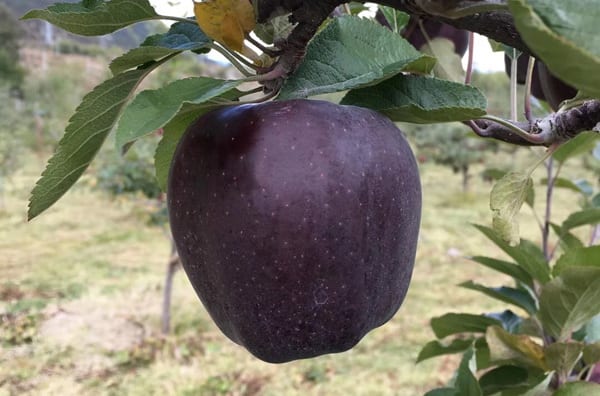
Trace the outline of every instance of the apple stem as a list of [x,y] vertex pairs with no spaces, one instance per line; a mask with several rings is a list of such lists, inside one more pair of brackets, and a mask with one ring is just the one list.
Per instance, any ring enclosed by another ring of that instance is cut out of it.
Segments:
[[466,71],[465,78],[465,85],[470,85],[472,80],[473,65],[474,51],[474,33],[469,31],[468,57],[467,67]]
[[213,43],[208,46],[212,49],[218,52],[222,55],[238,70],[246,77],[255,75],[247,69],[242,63],[240,58],[233,55],[233,53],[227,50],[221,46],[215,43]]
[[531,88],[533,76],[533,72],[535,64],[535,58],[529,56],[527,72],[526,77],[525,94],[524,105],[524,112],[526,120],[530,122],[530,124],[532,120],[531,115]]
[[169,260],[167,264],[167,269],[163,294],[163,301],[161,322],[161,329],[164,336],[170,332],[171,312],[171,303],[173,280],[175,273],[180,265],[180,259],[173,239],[171,235],[169,235],[171,242],[171,252]]
[[520,55],[517,54],[517,50],[513,49],[512,51],[511,64],[510,89],[510,119],[513,121],[518,121],[517,114],[517,81],[518,63],[518,59]]
[[156,19],[161,20],[171,20],[173,21],[186,23],[197,24],[197,23],[194,19],[179,17],[175,16],[163,15],[158,14],[160,15],[157,15]]
[[498,117],[491,115],[486,115],[480,118],[483,119],[495,122],[507,128],[511,132],[517,135],[526,141],[531,143],[540,145],[544,143],[544,136],[541,134],[533,134],[529,133],[522,129],[518,126],[508,121]]
[[281,55],[282,51],[283,50],[277,49],[273,49],[277,47],[267,47],[253,37],[249,34],[246,34],[246,39],[253,45],[261,51],[269,56],[273,58],[275,58]]

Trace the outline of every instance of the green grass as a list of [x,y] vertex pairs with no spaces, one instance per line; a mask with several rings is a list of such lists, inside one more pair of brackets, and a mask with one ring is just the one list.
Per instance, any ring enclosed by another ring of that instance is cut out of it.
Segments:
[[[367,335],[359,345],[345,353],[279,365],[260,362],[223,336],[209,318],[182,272],[177,273],[174,287],[172,321],[174,330],[169,337],[160,337],[160,311],[164,273],[169,252],[169,242],[159,228],[148,226],[135,201],[113,200],[90,189],[84,181],[48,211],[30,223],[25,222],[26,198],[42,166],[31,159],[26,167],[14,177],[6,195],[6,211],[0,215],[0,313],[6,320],[0,321],[0,333],[27,331],[32,335],[30,341],[0,341],[0,395],[262,395],[419,395],[448,381],[458,361],[454,356],[435,359],[416,365],[415,360],[421,347],[434,336],[428,326],[429,318],[450,311],[479,313],[507,308],[501,304],[455,285],[468,279],[491,285],[499,285],[507,280],[462,258],[466,255],[501,255],[470,223],[490,224],[488,197],[491,186],[476,176],[484,167],[475,168],[470,193],[460,192],[460,178],[444,168],[429,164],[422,165],[424,208],[417,261],[413,281],[406,300],[397,315],[387,324]],[[573,209],[573,194],[558,190],[554,212],[559,221]],[[524,208],[521,218],[522,234],[538,242],[539,234],[534,217]],[[517,156],[517,163],[530,163],[530,153]],[[569,174],[579,178],[577,166],[569,168]],[[538,194],[536,205],[543,204],[543,196]],[[490,159],[501,164],[504,159],[499,156]]]

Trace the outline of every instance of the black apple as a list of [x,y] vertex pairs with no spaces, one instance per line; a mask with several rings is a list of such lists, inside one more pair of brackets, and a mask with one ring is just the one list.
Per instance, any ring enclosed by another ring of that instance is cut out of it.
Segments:
[[421,189],[416,161],[402,133],[386,118],[371,110],[311,100],[293,100],[221,108],[203,116],[191,125],[179,144],[172,163],[168,187],[168,206],[173,235],[187,275],[204,305],[223,333],[262,360],[277,363],[348,350],[372,329],[385,323],[395,314],[405,297],[413,269],[421,213]]
[[[455,53],[462,57],[466,52],[468,48],[469,32],[465,30],[458,29],[452,26],[435,20],[426,19],[421,22],[426,33],[430,40],[437,38],[446,38],[454,43]],[[410,31],[405,32],[406,39],[418,50],[426,44],[427,44],[427,38],[424,34],[417,21],[412,18],[408,25]]]
[[577,93],[577,89],[567,84],[550,72],[550,71],[544,63],[539,62],[538,73],[539,81],[546,100],[552,109],[555,111],[559,108],[561,103],[565,100],[573,98]]

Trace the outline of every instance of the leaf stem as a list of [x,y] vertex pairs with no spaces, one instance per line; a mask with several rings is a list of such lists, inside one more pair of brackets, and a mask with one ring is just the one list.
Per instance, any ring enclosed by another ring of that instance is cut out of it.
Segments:
[[585,381],[588,382],[591,380],[591,376],[593,375],[596,364],[590,364],[589,367],[588,371],[586,375]]
[[510,90],[510,117],[512,121],[517,121],[517,84],[518,62],[518,56],[516,56],[517,51],[513,48],[513,53],[511,59],[511,67]]
[[171,20],[173,21],[186,23],[197,24],[195,20],[194,19],[179,17],[174,16],[162,15],[159,14],[155,19],[166,20]]
[[471,85],[473,67],[474,49],[474,34],[473,32],[469,32],[468,55],[468,60],[465,78],[465,85]]
[[257,40],[253,38],[249,33],[245,36],[248,41],[257,48],[264,53],[273,58],[278,57],[283,52],[279,49],[273,49],[277,47],[275,47],[271,48],[267,47]]
[[524,112],[526,120],[531,124],[532,120],[531,113],[531,88],[533,76],[533,72],[535,64],[535,58],[530,56],[529,55],[528,63],[528,67],[527,71],[526,78],[524,105]]
[[509,130],[528,142],[535,144],[543,144],[543,138],[541,135],[537,135],[531,134],[522,129],[508,121],[498,117],[489,114],[481,117],[481,119],[484,119],[495,122],[509,129]]
[[238,57],[234,56],[233,53],[227,50],[223,47],[215,43],[210,43],[208,47],[218,52],[222,55],[237,69],[246,77],[255,75],[247,69],[239,60]]
[[551,258],[551,254],[549,251],[549,232],[551,215],[553,192],[556,179],[558,172],[554,176],[553,168],[554,162],[553,158],[549,158],[546,162],[546,166],[547,176],[548,181],[546,191],[546,203],[544,219],[544,226],[542,232],[542,250],[547,261],[549,262]]

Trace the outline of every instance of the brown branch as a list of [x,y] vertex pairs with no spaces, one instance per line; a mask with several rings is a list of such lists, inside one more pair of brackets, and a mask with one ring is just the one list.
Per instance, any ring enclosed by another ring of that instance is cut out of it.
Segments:
[[478,33],[517,49],[530,55],[532,52],[522,40],[514,24],[514,20],[509,12],[505,11],[494,11],[478,13],[458,18],[446,18],[442,16],[432,14],[420,7],[417,1],[413,0],[378,0],[376,3],[394,8],[411,15],[419,16],[440,21],[458,28]]
[[475,120],[467,124],[472,127],[476,134],[482,137],[495,139],[517,145],[529,146],[538,145],[549,146],[557,143],[561,143],[572,138],[585,131],[591,131],[600,121],[600,100],[589,100],[578,106],[562,112],[549,114],[548,116],[535,120],[530,124],[527,122],[510,122],[514,125],[528,132],[533,135],[540,136],[540,143],[533,143],[525,140],[506,127],[489,120]]

